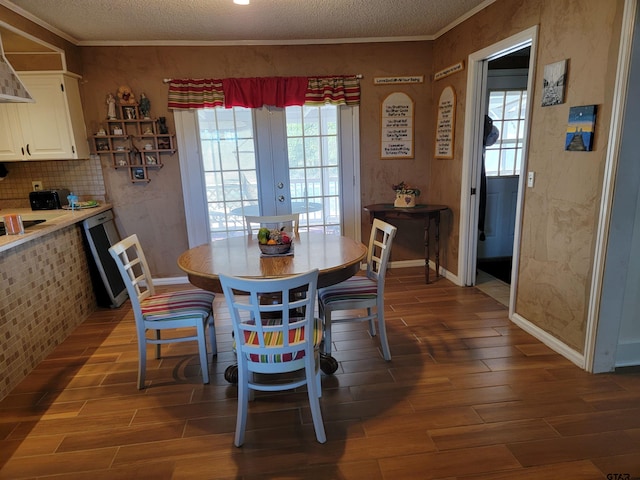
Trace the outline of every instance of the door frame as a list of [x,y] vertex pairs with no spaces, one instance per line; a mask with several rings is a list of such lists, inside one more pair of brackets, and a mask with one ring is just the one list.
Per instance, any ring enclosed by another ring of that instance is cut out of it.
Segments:
[[617,347],[619,338],[619,330],[622,323],[620,299],[610,292],[604,291],[605,269],[609,240],[616,176],[623,137],[623,123],[625,118],[627,97],[637,89],[630,90],[629,82],[631,73],[634,32],[636,18],[640,16],[638,0],[626,0],[623,13],[612,109],[598,222],[588,307],[583,364],[585,370],[592,373],[608,372],[615,369]]
[[[479,206],[479,196],[472,192],[473,188],[477,193],[480,183],[480,172],[479,163],[482,158],[482,142],[483,122],[486,100],[487,62],[521,49],[530,45],[529,74],[527,85],[527,94],[529,99],[533,98],[533,92],[538,26],[534,26],[519,33],[469,55],[468,60],[467,90],[466,94],[463,160],[461,183],[460,222],[460,236],[458,264],[460,268],[459,279],[463,285],[475,286],[476,276],[477,244],[477,226]],[[516,210],[516,222],[514,236],[513,263],[510,299],[510,315],[513,315],[514,298],[517,285],[517,270],[522,219],[522,201],[524,190],[524,182],[526,175],[521,174],[527,170],[528,144],[531,116],[528,112],[525,122],[525,136]]]

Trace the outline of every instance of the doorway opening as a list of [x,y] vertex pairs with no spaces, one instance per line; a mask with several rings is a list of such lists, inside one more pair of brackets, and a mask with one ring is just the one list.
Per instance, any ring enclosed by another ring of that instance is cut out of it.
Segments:
[[[528,100],[532,94],[537,26],[470,55],[468,63],[467,96],[462,180],[459,266],[462,284],[469,286],[478,286],[478,278],[484,281],[488,273],[479,274],[479,265],[489,270],[486,259],[493,258],[507,272],[500,274],[504,280],[497,280],[496,286],[502,285],[501,293],[489,293],[492,297],[500,296],[503,303],[511,305],[517,280],[518,243],[521,220],[521,205],[525,183],[527,137],[529,128],[529,117],[526,113]],[[489,146],[485,143],[485,119],[488,115],[499,131],[499,141]]]
[[482,282],[497,280],[509,286],[511,282],[516,206],[524,148],[524,129],[528,108],[527,84],[530,55],[530,46],[521,49],[488,62],[488,67],[485,98],[487,107],[485,113],[485,127],[483,131],[483,144],[479,198],[479,212],[476,274],[476,285]]

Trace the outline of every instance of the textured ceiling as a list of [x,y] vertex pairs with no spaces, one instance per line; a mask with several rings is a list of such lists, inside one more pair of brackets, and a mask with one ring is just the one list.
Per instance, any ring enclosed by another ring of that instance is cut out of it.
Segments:
[[0,4],[8,7],[40,23],[78,45],[150,43],[211,42],[248,43],[311,42],[432,39],[495,0],[252,0],[249,6],[234,5],[231,0],[51,0],[0,0]]

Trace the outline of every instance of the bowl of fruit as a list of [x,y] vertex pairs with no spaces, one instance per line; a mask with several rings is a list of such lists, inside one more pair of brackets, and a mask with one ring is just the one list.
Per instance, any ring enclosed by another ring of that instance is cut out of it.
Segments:
[[259,230],[258,235],[259,247],[261,252],[266,255],[279,255],[288,253],[291,249],[292,244],[291,241],[291,237],[282,229],[279,230],[263,227]]

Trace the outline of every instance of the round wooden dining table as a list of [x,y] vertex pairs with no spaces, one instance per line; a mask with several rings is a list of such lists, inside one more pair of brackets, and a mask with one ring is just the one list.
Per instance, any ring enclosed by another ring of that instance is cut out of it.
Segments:
[[[190,283],[200,288],[220,293],[222,291],[219,279],[220,274],[249,278],[279,278],[304,273],[317,268],[319,272],[318,277],[318,289],[344,281],[357,273],[367,254],[367,247],[361,243],[346,237],[313,232],[301,232],[298,236],[292,237],[292,252],[288,255],[262,255],[255,236],[233,237],[218,240],[189,249],[178,257],[178,265],[187,275]],[[338,367],[337,361],[330,356],[321,353],[321,369],[328,374],[334,373]],[[225,379],[231,383],[237,383],[237,365],[230,365],[225,372]]]
[[255,236],[231,237],[210,242],[187,250],[178,259],[178,265],[188,276],[190,283],[202,289],[217,292],[222,292],[219,280],[219,274],[249,278],[276,278],[305,273],[316,268],[319,270],[318,289],[344,281],[357,273],[367,253],[367,247],[361,243],[346,237],[313,232],[301,232],[298,236],[292,237],[292,251],[290,255],[262,255]]

